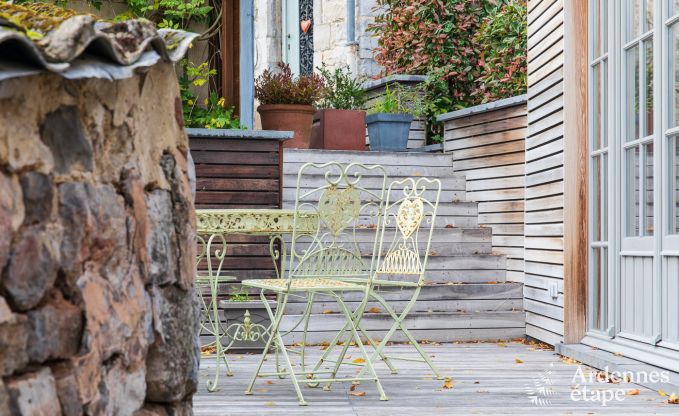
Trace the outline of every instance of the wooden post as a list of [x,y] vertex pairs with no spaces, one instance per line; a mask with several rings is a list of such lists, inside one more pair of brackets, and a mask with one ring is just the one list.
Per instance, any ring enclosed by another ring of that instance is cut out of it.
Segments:
[[588,264],[588,97],[588,0],[565,0],[564,5],[564,167],[565,176],[564,181],[564,343],[579,343],[585,334],[586,327]]
[[221,5],[222,9],[220,39],[221,56],[222,60],[221,65],[221,74],[222,96],[224,97],[226,107],[233,106],[235,110],[235,114],[240,114],[240,93],[239,95],[240,75],[239,67],[240,61],[240,23],[239,0],[222,0]]

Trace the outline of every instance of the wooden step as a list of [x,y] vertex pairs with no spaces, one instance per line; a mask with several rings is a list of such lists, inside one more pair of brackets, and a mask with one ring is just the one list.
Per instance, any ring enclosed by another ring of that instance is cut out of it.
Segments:
[[[508,340],[522,337],[525,333],[525,314],[521,311],[514,312],[483,312],[461,313],[440,312],[436,313],[415,313],[409,314],[405,321],[405,325],[416,339],[441,342],[450,341],[481,341]],[[343,315],[335,314],[312,315],[309,324],[309,330],[307,340],[307,344],[317,344],[329,342],[344,325],[346,321]],[[380,341],[394,322],[391,317],[385,314],[365,314],[362,322],[364,327],[373,339]],[[285,317],[281,325],[282,330],[292,330],[285,338],[286,343],[296,343],[302,341],[302,330],[301,326],[293,330],[293,326],[301,319],[298,314]],[[397,342],[408,341],[399,330],[391,340]]]

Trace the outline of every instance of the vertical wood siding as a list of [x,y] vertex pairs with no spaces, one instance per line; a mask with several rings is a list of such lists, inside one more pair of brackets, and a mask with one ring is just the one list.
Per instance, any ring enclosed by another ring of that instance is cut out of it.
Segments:
[[520,282],[524,281],[524,241],[525,141],[527,130],[527,112],[525,100],[518,103],[508,107],[498,109],[490,108],[486,110],[481,106],[464,110],[464,114],[469,111],[468,115],[457,116],[453,113],[449,113],[452,118],[444,122],[444,151],[452,153],[454,172],[466,175],[466,201],[478,202],[479,224],[492,229],[492,248],[494,253],[507,255],[507,280]]
[[[529,0],[528,5],[528,130],[525,142],[526,174],[525,231],[525,275],[524,288],[527,335],[552,344],[563,341],[564,300],[563,295],[563,230],[564,188],[563,147],[564,127],[563,105],[564,21],[563,0]],[[548,294],[549,287],[554,284],[558,286],[558,295],[555,299]]]

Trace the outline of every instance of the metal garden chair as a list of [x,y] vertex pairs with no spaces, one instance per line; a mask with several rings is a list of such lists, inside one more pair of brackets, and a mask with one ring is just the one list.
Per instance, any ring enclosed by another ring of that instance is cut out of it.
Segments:
[[[375,350],[371,357],[371,364],[380,359],[390,368],[393,374],[397,371],[390,360],[422,361],[429,366],[438,380],[443,378],[429,357],[406,327],[404,321],[415,304],[422,289],[425,285],[425,273],[441,190],[440,180],[421,177],[394,181],[388,186],[383,218],[380,227],[375,273],[372,279],[368,297],[378,302],[393,320],[393,324],[379,344],[374,341],[367,335],[366,331],[362,331]],[[392,338],[397,331],[401,331],[419,354],[422,360],[417,359],[389,356],[383,352],[384,347]],[[381,294],[381,288],[396,287],[402,290],[413,290],[412,296],[401,311],[397,312]],[[338,344],[347,328],[345,327],[336,340],[328,347],[315,369],[319,368]],[[353,324],[361,330],[361,320],[363,316],[363,310],[356,310]],[[348,343],[344,343],[342,350],[337,361],[342,362],[348,348]],[[361,378],[367,366],[357,376]],[[367,302],[360,306],[366,308]],[[329,382],[326,388],[331,388]]]
[[[356,311],[364,311],[370,289],[370,280],[375,269],[376,247],[387,179],[385,170],[380,166],[367,166],[356,164],[343,165],[335,162],[320,164],[308,163],[302,166],[298,176],[295,201],[295,223],[311,213],[318,213],[319,225],[316,234],[300,233],[294,226],[290,245],[289,258],[283,279],[243,280],[242,285],[261,289],[260,296],[265,302],[267,292],[277,295],[278,301],[275,312],[264,302],[272,323],[270,330],[271,335],[245,393],[251,395],[257,377],[289,377],[297,394],[301,406],[306,404],[299,383],[314,386],[321,382],[346,382],[374,381],[382,400],[388,400],[359,334],[360,330],[353,321],[358,321]],[[306,298],[309,306],[315,296],[327,297],[336,301],[346,321],[343,332],[347,334],[348,341],[357,345],[365,363],[361,376],[336,377],[337,371],[342,363],[338,361],[334,369],[328,370],[318,367],[308,372],[304,365],[304,350],[308,320],[304,324],[304,335],[301,354],[301,370],[296,371],[290,358],[293,351],[285,346],[281,325],[290,297]],[[355,311],[350,310],[340,294],[348,292],[363,293],[363,300]],[[273,348],[277,356],[275,372],[265,373],[261,371],[266,355]],[[370,254],[364,257],[356,233],[373,233],[369,243]],[[283,369],[278,364],[278,352],[283,358]],[[320,378],[325,374],[331,374],[330,378]]]

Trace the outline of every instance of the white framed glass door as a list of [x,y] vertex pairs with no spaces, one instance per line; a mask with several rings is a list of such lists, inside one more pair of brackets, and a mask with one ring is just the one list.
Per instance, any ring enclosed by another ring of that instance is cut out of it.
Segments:
[[[679,357],[679,262],[679,0],[589,0],[589,107],[590,207],[588,336],[643,351],[646,356]],[[675,351],[665,355],[660,351]]]

